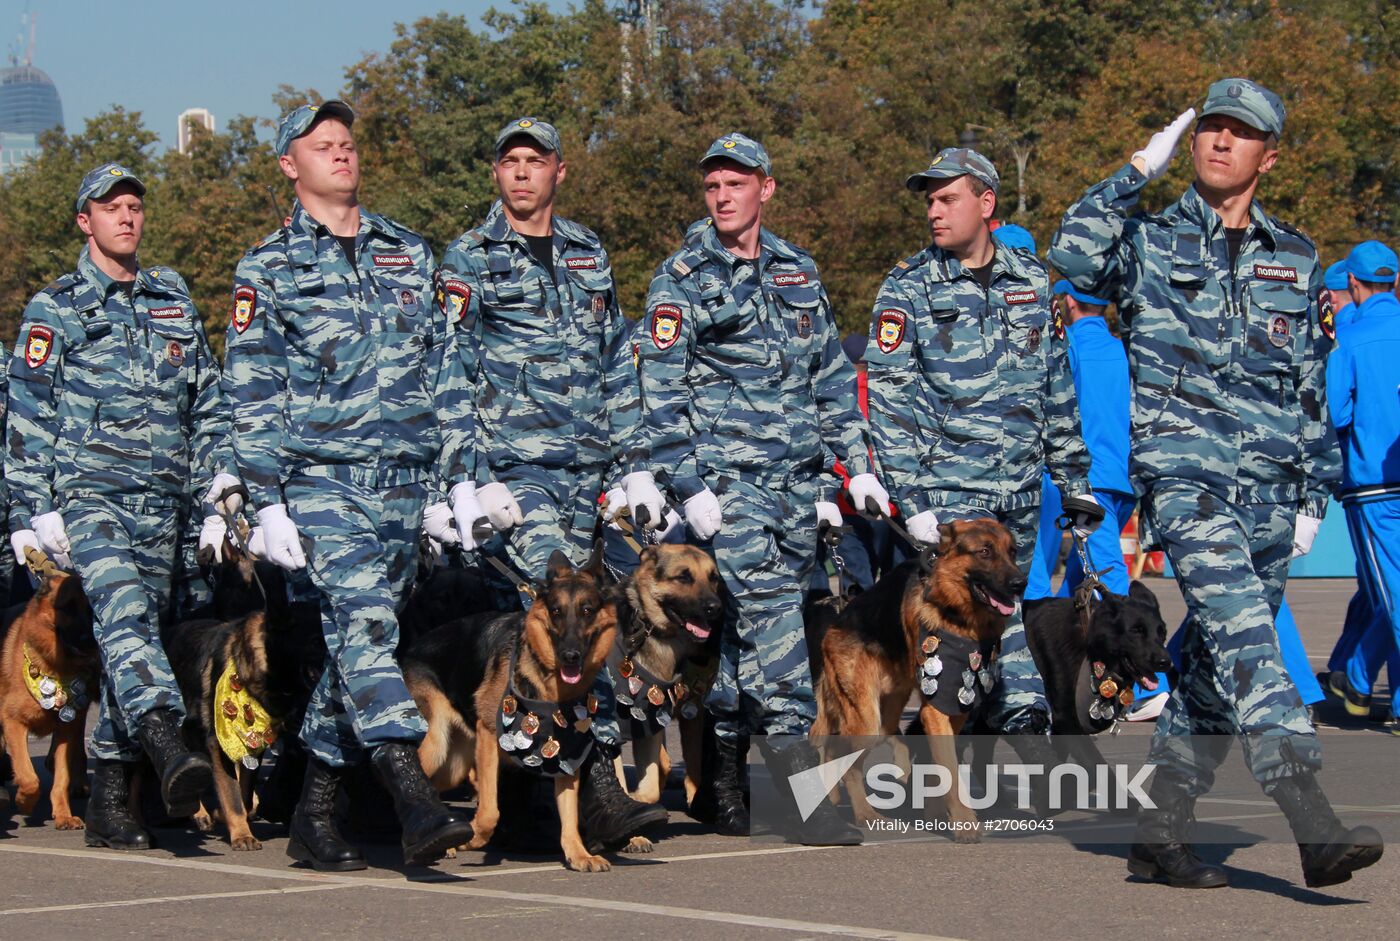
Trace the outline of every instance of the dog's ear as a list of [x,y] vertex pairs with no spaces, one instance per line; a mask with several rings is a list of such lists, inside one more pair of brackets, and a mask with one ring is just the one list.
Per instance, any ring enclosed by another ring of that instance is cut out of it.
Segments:
[[649,563],[655,565],[659,563],[660,553],[657,546],[653,545],[647,545],[642,551],[639,557],[639,561],[640,565],[645,565]]
[[1140,603],[1148,605],[1155,609],[1160,608],[1155,594],[1149,587],[1139,580],[1133,580],[1130,585],[1127,597]]
[[562,551],[556,549],[551,555],[547,566],[546,577],[547,581],[552,581],[557,578],[565,577],[573,572],[574,568],[566,554]]
[[941,554],[950,550],[957,538],[958,525],[956,521],[942,523],[938,525],[939,540],[934,550],[934,554]]

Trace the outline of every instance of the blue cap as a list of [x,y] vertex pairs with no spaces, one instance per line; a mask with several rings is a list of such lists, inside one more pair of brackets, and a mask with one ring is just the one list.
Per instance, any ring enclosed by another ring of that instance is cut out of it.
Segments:
[[76,200],[76,212],[83,213],[88,200],[103,197],[117,184],[126,183],[132,185],[140,196],[145,196],[146,185],[128,169],[118,163],[106,163],[88,172],[81,181]]
[[1217,81],[1210,86],[1200,114],[1202,118],[1216,114],[1223,114],[1235,117],[1251,127],[1278,136],[1282,135],[1286,113],[1283,103],[1278,95],[1255,82],[1242,78],[1228,78]]
[[999,176],[992,162],[974,150],[967,148],[944,148],[934,158],[927,169],[906,178],[906,188],[916,192],[927,190],[930,180],[945,180],[967,175],[972,175],[999,196]]
[[1056,295],[1069,295],[1081,303],[1105,307],[1110,306],[1111,301],[1090,295],[1076,288],[1067,279],[1060,279],[1053,287],[1052,292]]
[[355,116],[353,111],[345,102],[338,100],[331,100],[318,105],[302,105],[284,115],[280,120],[275,143],[275,151],[279,157],[287,154],[292,141],[307,133],[320,118],[333,117],[340,120],[348,126],[352,126]]
[[1324,279],[1324,287],[1329,290],[1344,291],[1348,289],[1348,273],[1347,260],[1344,258],[1328,267],[1325,272]]
[[552,124],[527,116],[512,121],[500,130],[494,144],[495,153],[498,159],[509,141],[521,137],[528,139],[548,152],[554,152],[562,161],[563,157],[559,134]]
[[1347,256],[1347,271],[1358,280],[1371,283],[1393,283],[1400,272],[1400,264],[1394,251],[1379,241],[1369,240],[1356,245]]
[[702,169],[711,160],[719,158],[731,160],[742,165],[761,170],[766,175],[771,175],[771,161],[765,149],[761,144],[741,133],[733,132],[719,138],[714,141],[699,162]]
[[992,236],[995,241],[1009,248],[1023,249],[1035,254],[1037,249],[1033,235],[1025,228],[1015,224],[1002,224],[992,231]]

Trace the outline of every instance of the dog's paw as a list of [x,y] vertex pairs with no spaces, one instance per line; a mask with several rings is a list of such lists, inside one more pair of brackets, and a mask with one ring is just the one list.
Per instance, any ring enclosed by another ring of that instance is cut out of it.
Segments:
[[209,832],[213,827],[214,823],[211,815],[206,811],[201,810],[192,816],[193,823],[200,832]]
[[81,818],[71,815],[56,817],[54,820],[54,827],[58,830],[82,830],[85,826],[84,822]]
[[250,835],[235,838],[231,838],[230,843],[234,851],[256,851],[262,849],[262,844],[257,839]]
[[40,793],[36,786],[32,791],[21,787],[16,792],[14,798],[14,804],[16,809],[21,813],[28,814],[34,810],[38,803],[40,798]]
[[474,831],[472,840],[464,846],[465,850],[480,850],[485,848],[492,838],[494,831],[483,831],[478,829]]
[[653,852],[655,847],[652,841],[645,837],[641,836],[635,836],[629,840],[628,844],[621,848],[619,852],[633,854],[644,854]]
[[458,847],[449,847],[444,852],[444,858],[449,859],[456,859],[458,855]]
[[975,844],[981,842],[980,830],[958,830],[954,832],[954,842],[960,844]]
[[601,856],[583,854],[566,858],[569,869],[580,872],[602,872],[611,870],[611,864]]

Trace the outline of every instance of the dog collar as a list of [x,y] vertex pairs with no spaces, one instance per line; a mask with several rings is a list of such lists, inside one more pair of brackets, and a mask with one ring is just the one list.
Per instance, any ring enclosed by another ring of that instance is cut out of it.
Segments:
[[230,760],[250,770],[259,768],[263,751],[276,740],[276,721],[246,689],[230,660],[217,682],[215,692],[214,731],[221,749]]
[[593,747],[592,722],[598,708],[598,698],[592,693],[564,702],[554,702],[526,698],[518,693],[515,682],[518,645],[511,653],[507,689],[496,715],[496,729],[499,746],[516,763],[538,773],[553,777],[576,775]]
[[91,680],[78,676],[66,678],[55,673],[46,672],[41,665],[42,661],[27,643],[22,646],[24,661],[24,681],[31,695],[44,711],[55,711],[60,721],[67,723],[73,721],[89,703],[88,688]]
[[920,691],[927,702],[946,715],[970,712],[989,695],[1001,673],[997,662],[1000,640],[978,642],[962,636],[925,627],[921,627],[919,674]]

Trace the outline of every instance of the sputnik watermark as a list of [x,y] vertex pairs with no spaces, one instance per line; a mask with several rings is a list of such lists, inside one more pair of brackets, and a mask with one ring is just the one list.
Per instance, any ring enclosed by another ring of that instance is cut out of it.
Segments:
[[[1018,810],[1031,811],[1031,784],[1033,778],[1047,776],[1049,807],[1056,810],[1074,808],[1100,810],[1156,809],[1143,787],[1153,767],[1141,764],[1134,772],[1129,764],[1095,766],[1092,787],[1088,768],[1074,764],[1060,764],[1047,768],[1040,764],[989,764],[982,769],[984,787],[981,796],[974,795],[972,768],[958,764],[956,772],[959,800],[971,810],[988,809],[998,802],[1000,777],[1004,775],[1012,780]],[[907,784],[905,768],[890,762],[883,762],[867,768],[864,777],[868,803],[877,810],[924,809],[929,799],[944,800],[952,793],[953,776],[943,765],[915,763],[909,768]]]

